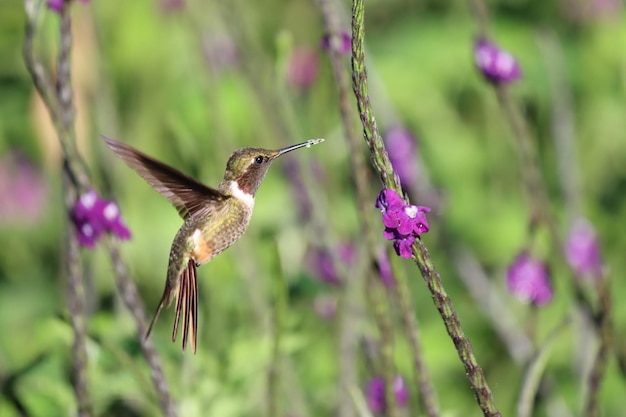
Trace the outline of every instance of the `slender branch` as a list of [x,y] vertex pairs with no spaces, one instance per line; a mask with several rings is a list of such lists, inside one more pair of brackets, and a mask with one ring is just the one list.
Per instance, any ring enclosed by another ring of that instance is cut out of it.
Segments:
[[[27,19],[23,52],[26,66],[31,76],[35,87],[47,108],[58,135],[64,155],[64,189],[66,212],[70,212],[77,199],[77,195],[92,187],[86,166],[75,145],[73,96],[71,84],[71,63],[72,39],[69,4],[60,11],[60,45],[56,84],[56,89],[44,66],[35,55],[34,44],[39,9],[42,2],[34,0],[24,0]],[[84,288],[80,258],[80,251],[75,230],[68,226],[67,257],[66,267],[68,275],[68,300],[75,337],[73,352],[75,379],[74,383],[79,409],[79,415],[88,417],[90,404],[88,396],[87,385],[85,340]],[[150,340],[144,340],[146,329],[145,314],[133,282],[128,277],[125,266],[120,258],[117,243],[109,242],[109,250],[116,272],[116,281],[122,297],[136,320],[143,353],[152,371],[152,377],[164,414],[169,417],[176,416],[173,402],[170,397],[168,387],[162,372],[158,356]]]
[[547,363],[550,351],[558,335],[571,323],[571,317],[566,317],[549,334],[539,350],[535,354],[528,366],[523,380],[517,407],[517,417],[531,417],[535,398],[539,389],[542,378],[543,372]]
[[155,388],[160,406],[165,416],[170,417],[176,417],[177,415],[175,404],[169,392],[169,388],[162,369],[160,359],[151,339],[145,337],[147,330],[145,310],[137,291],[136,285],[130,278],[125,264],[120,257],[118,243],[114,238],[109,238],[106,244],[115,272],[116,285],[123,301],[131,313],[135,321],[137,330],[137,334],[141,347],[143,355],[151,370],[152,381]]
[[[451,301],[444,288],[439,275],[435,268],[426,248],[422,241],[418,239],[413,246],[413,255],[424,279],[432,295],[435,305],[443,319],[446,329],[451,337],[465,370],[479,405],[485,416],[500,416],[500,412],[496,408],[491,391],[484,376],[482,369],[476,360],[469,340],[465,335]],[[367,77],[363,47],[364,29],[364,9],[363,0],[354,0],[352,15],[352,49],[353,87],[364,130],[364,138],[370,150],[372,163],[379,174],[384,187],[392,189],[401,195],[400,183],[397,175],[393,170],[383,143],[377,128],[376,121],[373,115],[368,94]]]
[[595,281],[596,285],[596,290],[599,296],[600,307],[594,321],[599,328],[600,343],[588,380],[588,387],[589,391],[585,408],[585,415],[588,417],[596,417],[599,415],[598,404],[600,390],[602,381],[606,371],[607,364],[611,351],[613,343],[612,321],[611,317],[612,313],[612,303],[610,293],[609,280],[600,275]]
[[398,298],[406,333],[408,338],[411,349],[415,375],[418,383],[419,395],[420,402],[429,417],[437,417],[440,415],[436,395],[434,388],[430,382],[428,370],[424,362],[422,349],[420,339],[420,332],[418,324],[414,314],[415,309],[413,305],[408,284],[408,277],[404,270],[405,269],[393,267],[395,263],[392,262],[393,274],[396,282],[395,291]]
[[[74,340],[72,350],[73,372],[73,386],[78,405],[78,416],[83,417],[89,417],[91,413],[91,402],[89,392],[87,369],[85,299],[85,290],[83,280],[83,271],[80,253],[80,249],[75,229],[69,225],[66,229],[66,258],[65,268],[67,276],[67,284],[66,291],[71,323],[74,334]],[[76,200],[76,193],[70,182],[67,173],[68,167],[64,165],[63,187],[66,207],[71,207]]]

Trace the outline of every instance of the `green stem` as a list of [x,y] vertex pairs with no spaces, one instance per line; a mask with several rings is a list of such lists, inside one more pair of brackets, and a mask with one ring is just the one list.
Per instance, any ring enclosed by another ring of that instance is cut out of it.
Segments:
[[420,339],[420,332],[417,320],[414,313],[415,309],[413,305],[409,287],[407,273],[401,268],[393,267],[396,263],[392,262],[393,273],[395,280],[395,291],[398,298],[406,333],[408,338],[411,350],[415,376],[418,384],[420,402],[429,417],[437,417],[440,415],[434,388],[430,382],[428,370],[423,361],[423,354]]
[[[413,246],[413,255],[425,281],[433,297],[433,301],[444,321],[445,326],[454,344],[460,359],[464,366],[471,386],[475,393],[477,401],[485,416],[500,416],[481,367],[475,359],[469,339],[465,335],[451,301],[442,284],[439,274],[435,269],[427,250],[422,241],[418,239]],[[364,138],[370,150],[372,163],[379,174],[384,187],[392,189],[402,196],[399,179],[392,167],[382,140],[372,111],[368,94],[367,75],[365,63],[363,43],[364,37],[364,9],[363,0],[354,0],[352,14],[352,49],[353,87],[364,131]]]

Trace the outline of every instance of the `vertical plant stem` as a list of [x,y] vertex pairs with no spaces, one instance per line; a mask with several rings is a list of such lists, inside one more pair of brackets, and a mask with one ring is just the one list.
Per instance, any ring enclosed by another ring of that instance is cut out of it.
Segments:
[[[75,230],[68,224],[67,231],[67,271],[68,283],[67,292],[74,335],[72,354],[74,373],[74,389],[78,404],[78,413],[80,417],[87,417],[91,415],[91,403],[88,384],[86,343],[85,293],[83,272],[80,257],[80,248]],[[60,111],[60,124],[65,132],[69,132],[68,144],[73,143],[74,121],[73,101],[71,83],[71,54],[72,46],[71,19],[68,5],[60,10],[60,43],[57,72],[56,96]],[[70,180],[72,172],[69,155],[64,155],[63,171],[65,176],[63,181],[65,198],[66,213],[71,213],[71,209],[77,197],[76,189]]]
[[[413,255],[424,279],[433,297],[433,301],[441,316],[462,362],[478,403],[485,416],[500,416],[500,412],[496,408],[491,391],[484,376],[482,369],[474,356],[470,341],[465,335],[451,301],[444,288],[439,275],[434,266],[427,250],[420,238],[413,244]],[[364,137],[371,153],[372,164],[378,172],[385,188],[390,188],[402,195],[399,180],[391,165],[385,148],[377,128],[376,121],[373,115],[368,94],[367,77],[363,45],[364,33],[364,9],[363,0],[354,0],[352,14],[352,51],[353,87],[364,130]]]
[[[87,369],[86,334],[85,303],[85,292],[82,275],[83,271],[80,254],[80,249],[75,229],[69,225],[66,229],[66,250],[65,271],[67,275],[66,291],[71,323],[74,334],[74,338],[72,350],[73,372],[73,385],[78,407],[78,416],[83,417],[89,417],[91,413],[91,402],[89,392]],[[63,184],[65,204],[68,208],[72,206],[77,197],[66,171],[68,169],[64,166]]]
[[270,363],[268,371],[268,417],[278,417],[282,415],[281,413],[279,397],[280,383],[280,351],[283,327],[284,319],[287,307],[287,285],[283,273],[276,275],[272,288],[275,308],[273,310],[272,343]]
[[[344,133],[348,143],[353,180],[356,191],[357,206],[366,246],[369,268],[366,274],[366,286],[381,336],[381,350],[382,368],[385,381],[386,414],[393,417],[399,414],[393,388],[396,372],[393,354],[393,322],[388,299],[384,285],[377,275],[374,265],[377,251],[377,244],[373,225],[371,219],[372,199],[369,194],[369,173],[352,117],[354,110],[349,101],[349,80],[343,58],[340,52],[331,40],[329,47],[330,61],[337,88],[339,107]],[[326,0],[317,0],[323,16],[327,33],[331,37],[340,35],[340,27],[337,17],[337,13],[333,13],[330,3]],[[345,381],[342,385],[342,391],[347,392],[350,387]]]
[[169,392],[169,388],[163,372],[159,356],[150,338],[145,337],[147,330],[145,310],[138,294],[136,286],[129,276],[126,266],[120,257],[118,243],[113,237],[107,241],[107,247],[115,272],[116,285],[123,301],[131,313],[135,321],[137,329],[137,335],[139,339],[143,355],[151,370],[151,378],[156,391],[159,403],[164,415],[168,417],[176,417],[177,415],[175,404]]
[[598,404],[599,396],[602,380],[605,374],[608,360],[610,355],[612,344],[612,322],[611,318],[612,308],[612,304],[608,279],[601,274],[595,279],[596,286],[596,290],[599,296],[600,307],[594,321],[599,328],[600,344],[594,360],[588,380],[588,394],[585,407],[585,416],[590,417],[596,417],[599,415]]
[[[407,274],[402,268],[393,267],[393,272],[395,279],[395,291],[397,295],[404,325],[411,349],[415,376],[417,380],[420,402],[429,417],[439,417],[439,410],[435,393],[434,388],[430,382],[428,370],[424,363],[420,339],[420,333],[418,324],[414,314],[415,309],[412,303]],[[392,262],[392,266],[396,264]]]

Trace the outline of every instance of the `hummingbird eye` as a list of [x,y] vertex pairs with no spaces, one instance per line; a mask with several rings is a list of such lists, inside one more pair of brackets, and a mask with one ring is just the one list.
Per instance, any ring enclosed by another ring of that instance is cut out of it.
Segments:
[[263,163],[264,159],[264,157],[262,156],[258,156],[255,158],[255,162],[258,164],[259,164]]

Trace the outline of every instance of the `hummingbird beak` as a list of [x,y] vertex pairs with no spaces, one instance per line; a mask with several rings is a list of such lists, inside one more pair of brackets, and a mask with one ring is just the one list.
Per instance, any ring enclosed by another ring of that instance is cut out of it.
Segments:
[[322,142],[326,139],[320,138],[316,139],[312,139],[302,143],[294,145],[289,146],[278,150],[277,153],[271,158],[273,159],[277,158],[282,155],[286,153],[294,150],[299,148],[306,147],[308,148],[314,145]]

